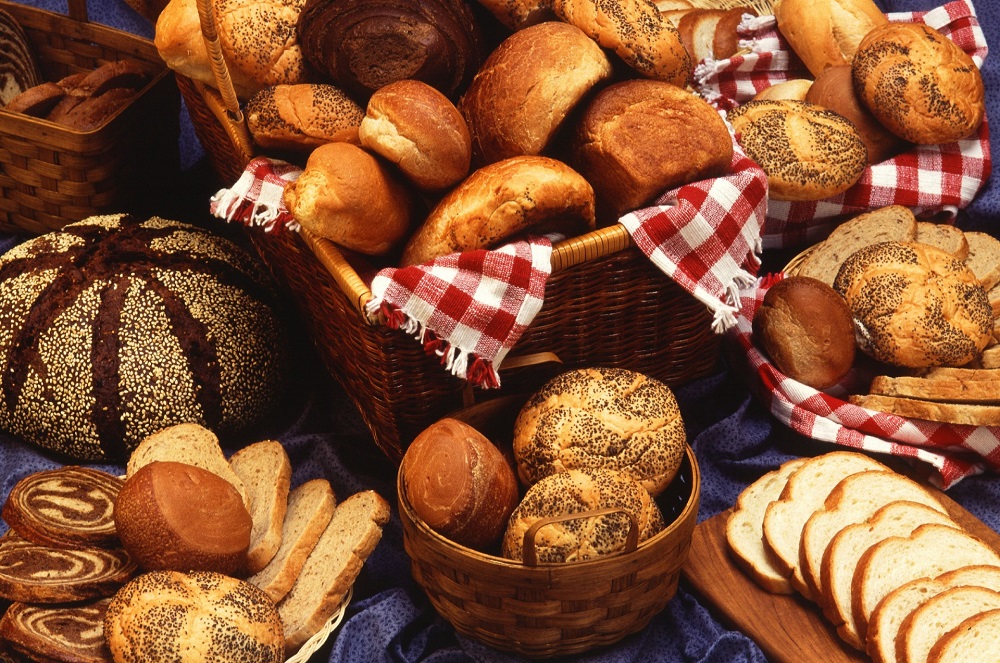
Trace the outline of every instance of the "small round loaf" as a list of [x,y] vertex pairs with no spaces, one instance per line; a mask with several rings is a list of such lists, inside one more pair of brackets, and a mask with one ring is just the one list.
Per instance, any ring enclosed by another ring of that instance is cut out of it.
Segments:
[[285,647],[282,623],[275,606],[263,591],[248,582],[213,572],[152,571],[139,576],[120,589],[108,607],[103,626],[106,642],[115,661],[198,661],[204,663],[282,663],[285,659]]
[[637,208],[670,189],[693,181],[722,175],[729,169],[732,159],[732,138],[720,114],[699,96],[669,83],[644,79],[636,79],[616,83],[598,92],[584,110],[574,132],[571,163],[594,186],[601,221],[616,222],[620,215]]
[[728,117],[736,132],[737,140],[748,156],[760,165],[767,175],[769,197],[774,200],[804,201],[819,200],[844,192],[858,181],[868,163],[867,149],[857,130],[851,122],[834,112],[807,102],[791,100],[759,100],[748,102],[728,113]]
[[402,173],[421,190],[434,192],[445,189],[455,184],[468,174],[471,161],[471,138],[464,118],[451,101],[439,91],[424,82],[409,79],[392,83],[377,90],[370,99],[359,129],[359,137],[362,145],[398,166]]
[[453,418],[444,418],[424,429],[409,445],[403,457],[400,469],[405,481],[406,497],[415,512],[430,528],[457,543],[483,552],[498,542],[504,532],[509,517],[519,501],[517,478],[507,459],[495,445],[472,426]]
[[755,100],[779,100],[783,99],[805,101],[809,90],[812,86],[814,81],[810,79],[799,78],[801,79],[791,79],[779,82],[764,89],[757,93],[753,98]]
[[[640,544],[664,529],[665,523],[659,507],[646,490],[630,476],[617,470],[606,468],[587,471],[572,470],[547,476],[530,487],[511,516],[502,543],[502,555],[510,559],[523,560],[525,533],[540,520],[580,514],[578,517],[543,526],[537,530],[534,542],[537,561],[546,563],[583,561],[624,550],[631,525],[630,513],[635,520]],[[603,507],[621,510],[604,515],[584,515]]]
[[307,152],[327,142],[344,141],[356,141],[358,128],[364,116],[364,109],[334,85],[302,83],[303,84],[269,86],[252,96],[245,106],[247,125],[255,143],[264,150],[285,150],[299,152]]
[[985,290],[968,267],[949,253],[934,246],[912,242],[882,242],[859,250],[845,260],[832,285],[846,300],[852,312],[859,347],[878,360],[903,367],[960,366],[974,360],[991,340],[994,321],[992,309]]
[[610,468],[623,472],[637,481],[653,496],[659,495],[674,478],[683,459],[686,447],[686,433],[676,398],[668,386],[657,380],[627,369],[598,367],[567,371],[548,381],[523,406],[515,422],[513,448],[519,477],[525,486],[530,486],[547,476],[565,471]]
[[604,51],[580,29],[566,23],[551,20],[514,32],[490,54],[470,84],[458,106],[468,125],[472,140],[474,163],[482,165],[519,155],[538,155],[544,151],[569,113],[594,86],[612,75],[612,65]]
[[521,156],[502,160],[478,169],[442,198],[406,244],[401,260],[403,266],[421,264],[440,256],[475,249],[492,248],[517,235],[528,232],[539,234],[558,231],[571,238],[595,227],[595,205],[593,189],[584,177],[561,161],[541,156]]
[[985,114],[985,92],[981,74],[971,57],[956,44],[933,28],[921,23],[891,23],[872,30],[860,44],[853,65],[853,83],[858,97],[883,125],[900,137],[917,144],[934,144],[953,141],[969,136],[978,128]]
[[244,567],[252,529],[252,520],[239,493],[234,486],[217,475],[200,467],[172,461],[155,461],[143,467],[125,481],[115,501],[114,520],[122,545],[144,570],[211,571],[233,575]]
[[852,67],[847,64],[828,68],[818,75],[805,96],[805,101],[816,104],[840,114],[853,123],[868,150],[868,163],[879,163],[905,150],[908,143],[894,134],[881,124],[859,100],[853,86],[852,77]]
[[411,230],[414,205],[412,193],[384,163],[363,148],[350,143],[337,142],[321,145],[310,153],[303,171],[296,181],[286,186],[283,199],[287,208],[304,228],[341,246],[368,255],[378,256],[387,254],[400,246]]
[[769,288],[753,319],[754,340],[765,352],[779,370],[789,377],[809,386],[822,390],[835,384],[848,373],[853,364],[856,346],[851,312],[845,300],[831,287],[822,281],[806,276],[789,276]]
[[851,64],[861,40],[874,28],[888,23],[888,19],[872,0],[780,0],[772,6],[778,29],[812,74],[817,77],[826,67]]

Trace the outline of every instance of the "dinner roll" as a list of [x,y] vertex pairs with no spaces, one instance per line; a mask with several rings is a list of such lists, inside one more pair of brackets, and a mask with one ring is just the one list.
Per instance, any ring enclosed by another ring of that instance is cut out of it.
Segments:
[[343,141],[356,142],[358,129],[365,111],[343,91],[330,84],[304,84],[270,86],[253,95],[247,103],[245,109],[247,125],[254,141],[262,149],[307,152],[327,142]]
[[686,434],[676,399],[670,388],[658,380],[627,369],[595,367],[568,371],[550,380],[524,404],[515,422],[513,448],[519,476],[524,485],[529,486],[552,474],[573,470],[590,470],[596,468],[614,468],[635,479],[654,496],[659,495],[674,478],[685,454]]
[[851,63],[862,39],[874,28],[888,23],[888,19],[872,0],[779,0],[772,6],[778,29],[815,78],[828,67]]
[[799,79],[791,79],[779,82],[764,89],[757,93],[753,98],[755,100],[779,100],[784,99],[805,101],[808,92],[812,86],[814,81],[810,79],[801,78]]
[[768,177],[769,198],[776,200],[806,201],[823,199],[843,192],[857,182],[867,165],[868,159],[866,146],[852,123],[834,112],[806,102],[790,100],[759,100],[748,102],[728,113],[728,118],[734,127],[738,141],[749,157],[759,164]]
[[993,313],[985,290],[968,267],[945,250],[915,242],[884,242],[864,248],[849,256],[840,269],[832,287],[846,299],[853,315],[859,347],[880,361],[904,367],[961,366],[975,359],[992,338]]
[[891,23],[872,30],[860,44],[853,66],[853,83],[860,99],[882,124],[898,136],[917,144],[933,144],[954,141],[970,135],[978,128],[985,114],[984,85],[980,71],[971,58],[960,47],[933,28],[921,23]]

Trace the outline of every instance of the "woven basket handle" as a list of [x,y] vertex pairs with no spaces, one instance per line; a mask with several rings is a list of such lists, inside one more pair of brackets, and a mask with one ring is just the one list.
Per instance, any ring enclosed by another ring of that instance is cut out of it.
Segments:
[[85,23],[89,22],[89,19],[87,5],[87,0],[68,0],[68,16],[74,20]]
[[634,551],[638,546],[639,530],[638,523],[635,515],[627,510],[617,507],[607,507],[580,513],[543,517],[531,525],[524,535],[522,559],[524,566],[537,567],[537,554],[535,546],[536,533],[543,527],[560,522],[620,513],[626,514],[629,519],[629,527],[624,552],[626,553]]

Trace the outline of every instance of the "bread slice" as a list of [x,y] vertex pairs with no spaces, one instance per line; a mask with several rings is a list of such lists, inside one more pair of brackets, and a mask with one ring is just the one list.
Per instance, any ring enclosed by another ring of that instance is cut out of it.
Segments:
[[866,551],[860,560],[852,584],[852,611],[860,636],[865,638],[869,618],[880,601],[893,590],[911,580],[933,576],[968,565],[1000,565],[1000,555],[980,539],[963,530],[941,524],[925,524],[915,529],[909,537],[891,537],[874,545]]
[[289,493],[286,512],[282,527],[281,544],[271,561],[261,570],[248,578],[249,582],[264,591],[277,604],[289,591],[311,552],[332,518],[336,502],[334,492],[326,479],[313,479],[298,486]]
[[1000,405],[991,405],[967,403],[943,403],[893,396],[885,396],[876,394],[850,395],[849,402],[876,411],[890,413],[905,417],[947,423],[977,426],[1000,426]]
[[992,370],[1000,369],[1000,344],[985,349],[982,353],[979,360],[979,364],[983,369]]
[[984,232],[971,231],[964,233],[970,249],[964,262],[973,272],[985,289],[989,290],[1000,283],[1000,240]]
[[923,221],[918,221],[915,241],[937,247],[953,255],[957,260],[964,261],[969,254],[969,245],[964,232],[956,226]]
[[928,658],[931,663],[967,663],[973,661],[986,661],[994,659],[997,651],[1000,651],[1000,610],[992,610],[972,616],[941,638],[932,648]]
[[969,381],[990,380],[1000,380],[1000,369],[971,368],[963,367],[932,367],[922,371],[921,376],[930,379],[956,379]]
[[789,594],[795,592],[789,580],[774,564],[763,543],[763,519],[767,505],[779,497],[789,477],[806,459],[796,458],[765,474],[745,488],[738,497],[734,509],[726,520],[726,537],[730,551],[741,568],[761,587],[770,593]]
[[921,377],[905,376],[901,377],[877,376],[872,380],[869,391],[873,394],[954,403],[1000,403],[1000,375],[993,379],[980,378],[972,379],[964,379],[941,377]]
[[987,290],[987,296],[992,308],[995,317],[1000,319],[1000,285],[996,285]]
[[877,606],[870,619],[867,636],[867,652],[875,663],[897,663],[896,640],[903,622],[908,615],[933,596],[953,587],[970,586],[984,587],[996,591],[1000,591],[1000,567],[989,565],[970,565],[950,571],[933,578],[922,578],[910,581],[889,593]]
[[245,486],[250,502],[250,514],[253,522],[250,546],[247,553],[247,573],[252,574],[259,572],[271,561],[281,544],[283,524],[287,508],[292,471],[290,459],[281,443],[274,440],[263,440],[249,445],[237,451],[229,459],[230,466]]
[[277,606],[284,627],[287,655],[292,655],[335,614],[343,598],[360,572],[365,561],[375,548],[381,538],[383,526],[388,522],[391,512],[389,503],[374,491],[366,490],[350,496],[337,506],[330,522],[307,559],[290,591]]
[[981,587],[965,586],[948,589],[929,599],[904,619],[896,639],[897,659],[904,660],[908,663],[926,663],[930,650],[937,640],[967,619],[975,615],[989,610],[1000,609],[1000,592]]
[[817,245],[802,261],[796,270],[796,274],[816,278],[832,286],[841,265],[853,253],[866,246],[887,241],[911,241],[915,239],[917,230],[917,221],[912,212],[904,206],[893,205],[874,210],[855,217],[843,223],[833,230],[826,240]]
[[799,566],[799,550],[803,527],[812,513],[821,508],[827,496],[843,478],[857,472],[888,470],[886,466],[862,454],[849,451],[836,451],[810,458],[791,474],[778,499],[766,506],[763,523],[764,543],[773,556],[775,565],[789,578],[793,587],[808,598],[812,598]]
[[946,510],[927,489],[915,481],[895,471],[882,471],[862,472],[850,475],[841,480],[828,495],[822,508],[810,515],[802,529],[799,566],[812,596],[823,597],[821,569],[824,555],[832,539],[846,526],[864,522],[881,507],[895,500],[906,500],[926,505],[946,515]]
[[210,430],[198,424],[192,423],[182,423],[164,429],[145,438],[131,454],[126,466],[126,478],[133,476],[140,468],[154,461],[173,461],[193,465],[214,473],[232,483],[240,494],[249,512],[252,508],[246,487],[231,467],[222,450],[217,436]]

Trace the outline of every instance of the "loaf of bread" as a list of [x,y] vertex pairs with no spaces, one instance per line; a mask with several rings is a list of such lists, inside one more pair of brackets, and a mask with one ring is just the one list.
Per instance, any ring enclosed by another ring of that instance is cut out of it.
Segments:
[[262,570],[273,558],[281,545],[283,526],[288,505],[292,468],[288,455],[281,443],[274,440],[265,440],[248,445],[230,456],[229,464],[246,489],[252,525],[247,558],[246,574],[254,574]]
[[772,6],[778,29],[815,78],[828,67],[851,64],[862,39],[874,28],[888,23],[888,19],[872,0],[780,0]]
[[0,619],[0,640],[32,661],[69,661],[85,663],[104,663],[110,659],[103,634],[103,625],[110,597],[84,603],[67,605],[34,604],[17,602],[10,605]]
[[970,617],[940,638],[934,645],[928,655],[928,660],[932,663],[957,663],[976,660],[985,660],[1000,648],[997,637],[1000,632],[1000,610],[996,609],[982,612]]
[[1000,592],[982,587],[965,586],[948,589],[930,598],[906,617],[902,623],[897,638],[897,652],[902,652],[902,659],[911,663],[927,663],[930,650],[940,638],[958,626],[967,619],[990,610],[1000,610]]
[[13,99],[25,91],[44,82],[36,57],[20,22],[9,12],[0,9],[0,108],[5,107]]
[[340,141],[357,142],[359,126],[364,115],[364,109],[341,90],[333,85],[318,83],[301,83],[269,86],[259,91],[250,98],[244,109],[248,129],[255,143],[264,150],[308,152],[325,143]]

